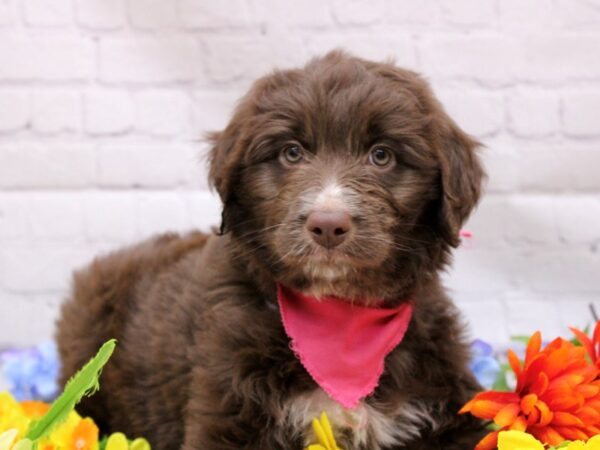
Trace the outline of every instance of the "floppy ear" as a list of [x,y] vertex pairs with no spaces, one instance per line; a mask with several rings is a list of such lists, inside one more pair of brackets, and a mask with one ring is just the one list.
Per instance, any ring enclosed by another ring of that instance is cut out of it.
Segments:
[[209,184],[216,189],[223,203],[221,227],[219,232],[223,234],[229,231],[231,226],[236,208],[233,206],[236,202],[235,193],[235,184],[239,170],[239,152],[237,148],[239,131],[238,128],[230,124],[224,131],[210,133],[207,137],[211,145],[209,156],[209,167],[208,176]]
[[439,216],[440,232],[449,245],[456,247],[460,242],[459,233],[462,226],[479,200],[483,179],[485,175],[476,151],[480,144],[465,133],[442,111],[439,127],[439,146],[441,198]]

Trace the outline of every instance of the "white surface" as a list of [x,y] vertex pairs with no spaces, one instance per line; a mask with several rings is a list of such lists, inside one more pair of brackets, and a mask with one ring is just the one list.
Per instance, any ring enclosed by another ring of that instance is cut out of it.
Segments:
[[161,230],[206,227],[219,221],[218,201],[206,191],[203,167],[198,158],[203,146],[195,141],[205,131],[223,127],[236,98],[245,91],[252,79],[273,68],[297,65],[338,45],[365,57],[379,59],[392,56],[402,65],[424,72],[457,122],[485,143],[484,157],[490,177],[487,195],[469,225],[476,239],[459,251],[447,281],[477,336],[501,343],[511,334],[541,329],[549,336],[563,332],[567,324],[583,326],[588,321],[587,302],[600,302],[600,3],[596,0],[441,0],[299,1],[227,0],[0,0],[0,344],[30,344],[52,334],[52,322],[73,270],[96,253]]

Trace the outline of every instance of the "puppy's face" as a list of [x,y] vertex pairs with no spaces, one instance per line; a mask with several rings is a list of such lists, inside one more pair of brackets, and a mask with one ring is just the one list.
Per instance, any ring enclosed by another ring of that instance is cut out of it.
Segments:
[[277,281],[315,296],[331,295],[363,302],[409,294],[418,284],[445,263],[449,247],[457,245],[459,228],[477,200],[482,172],[474,152],[475,143],[457,128],[433,97],[425,82],[414,73],[398,69],[388,64],[376,64],[334,52],[298,70],[277,72],[258,81],[240,104],[226,130],[215,135],[211,161],[210,177],[224,201],[223,230],[230,233],[242,257]]

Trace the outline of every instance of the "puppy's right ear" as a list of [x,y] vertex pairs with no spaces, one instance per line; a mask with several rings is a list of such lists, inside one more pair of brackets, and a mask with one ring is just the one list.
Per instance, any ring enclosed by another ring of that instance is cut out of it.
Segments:
[[208,179],[211,186],[218,192],[223,204],[222,217],[220,233],[223,234],[229,231],[233,218],[235,199],[235,181],[239,169],[238,164],[239,157],[236,156],[236,146],[238,131],[230,126],[221,132],[213,132],[208,134],[207,138],[211,146],[209,154],[209,164]]

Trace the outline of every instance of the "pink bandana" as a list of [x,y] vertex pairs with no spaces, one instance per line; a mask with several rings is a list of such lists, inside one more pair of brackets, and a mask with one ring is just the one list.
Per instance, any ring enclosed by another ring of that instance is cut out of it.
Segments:
[[310,375],[329,396],[346,408],[355,408],[360,400],[373,392],[377,385],[384,368],[384,358],[402,341],[412,316],[412,306],[408,302],[394,308],[377,308],[357,306],[335,298],[325,298],[318,300],[282,286],[278,285],[278,299],[284,327],[286,332],[291,339],[292,348]]

